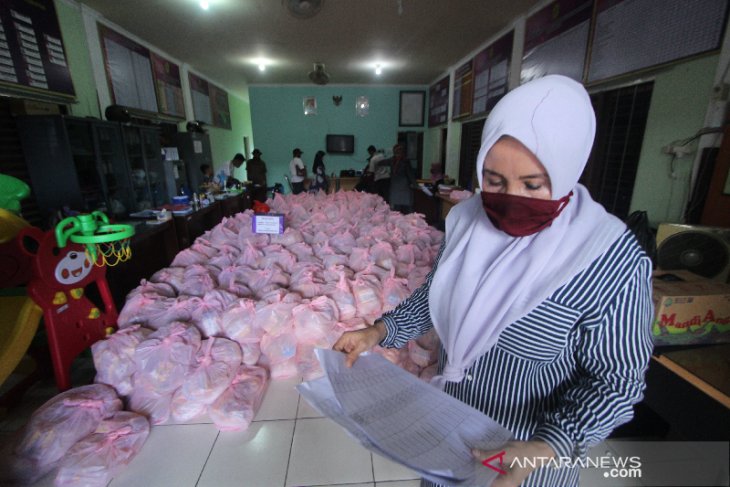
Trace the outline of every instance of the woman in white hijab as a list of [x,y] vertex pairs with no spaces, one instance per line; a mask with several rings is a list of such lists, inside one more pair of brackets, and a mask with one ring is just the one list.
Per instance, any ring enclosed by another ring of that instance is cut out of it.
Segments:
[[[585,456],[588,448],[604,440],[615,427],[630,420],[644,389],[644,375],[652,348],[651,264],[626,226],[596,203],[578,181],[589,156],[595,132],[595,118],[587,92],[579,83],[562,76],[547,76],[511,91],[496,105],[485,124],[476,167],[481,192],[454,207],[447,217],[445,240],[436,263],[424,286],[369,328],[344,334],[333,348],[345,352],[351,365],[360,353],[375,346],[400,347],[434,326],[443,344],[436,382],[449,394],[477,408],[513,432],[515,440],[505,446],[504,466],[514,465],[492,485],[577,486],[580,468],[565,464]],[[538,469],[516,467],[514,458],[563,459]],[[474,451],[478,461],[500,452]]]

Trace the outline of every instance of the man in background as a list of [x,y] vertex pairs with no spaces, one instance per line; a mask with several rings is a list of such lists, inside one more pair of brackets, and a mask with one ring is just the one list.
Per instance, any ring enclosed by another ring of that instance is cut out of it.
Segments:
[[293,194],[298,194],[304,191],[304,182],[306,175],[306,168],[300,156],[304,153],[298,148],[293,149],[293,159],[289,162],[290,180]]
[[241,167],[241,166],[245,161],[245,157],[240,153],[236,153],[232,159],[226,164],[225,163],[222,171],[225,176],[225,186],[228,187],[240,183],[240,179],[236,178],[235,170]]
[[247,161],[246,166],[248,180],[253,183],[253,199],[261,201],[266,201],[267,175],[267,170],[265,162],[260,157],[262,153],[259,149],[254,149],[252,153],[252,158]]

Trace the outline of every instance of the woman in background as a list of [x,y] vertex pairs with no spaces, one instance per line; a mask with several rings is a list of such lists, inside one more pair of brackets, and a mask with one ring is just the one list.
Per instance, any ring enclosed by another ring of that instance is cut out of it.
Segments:
[[309,188],[309,193],[316,193],[321,190],[322,191],[327,192],[329,187],[329,181],[326,175],[326,171],[323,159],[326,153],[320,150],[316,153],[312,168],[313,178],[312,182]]
[[[448,214],[444,243],[426,283],[398,306],[378,319],[372,327],[343,334],[333,348],[345,352],[348,365],[375,345],[398,348],[434,327],[442,343],[436,382],[450,395],[483,412],[513,433],[515,439],[498,451],[472,451],[480,462],[504,451],[505,474],[497,477],[492,487],[536,486],[577,487],[581,468],[568,465],[561,459],[584,458],[589,448],[605,440],[613,429],[633,418],[633,405],[642,399],[645,374],[652,348],[651,263],[626,225],[605,211],[578,181],[590,153],[595,133],[595,117],[587,91],[578,83],[566,77],[553,75],[532,81],[509,92],[498,102],[486,121],[476,165],[480,192],[455,206]],[[560,468],[513,465],[515,459],[559,459]]]

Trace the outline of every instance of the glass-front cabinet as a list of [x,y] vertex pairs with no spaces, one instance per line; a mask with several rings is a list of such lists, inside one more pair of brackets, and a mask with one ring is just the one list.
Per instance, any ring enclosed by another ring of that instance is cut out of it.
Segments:
[[139,211],[158,207],[168,202],[164,182],[163,164],[159,139],[159,132],[156,128],[133,125],[124,125],[122,129],[131,178],[131,193],[135,211]]
[[33,115],[19,117],[17,121],[22,147],[30,175],[34,195],[44,216],[51,219],[73,211],[90,212],[99,209],[114,219],[121,219],[136,211],[159,207],[167,202],[158,128],[125,124],[115,122],[58,115]]

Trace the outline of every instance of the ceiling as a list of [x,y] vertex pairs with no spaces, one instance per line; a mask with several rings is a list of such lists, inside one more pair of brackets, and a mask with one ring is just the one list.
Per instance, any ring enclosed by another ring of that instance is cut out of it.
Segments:
[[[203,10],[198,0],[77,0],[98,12],[107,19],[173,57],[190,65],[193,70],[235,93],[244,93],[247,85],[266,84],[311,84],[308,75],[315,62],[324,64],[332,84],[431,84],[450,67],[473,51],[531,8],[537,0],[322,0],[321,10],[311,18],[301,20],[287,11],[286,4],[295,1],[306,8],[312,0],[209,0],[209,10]],[[382,67],[382,75],[376,76],[374,72],[377,63]],[[267,66],[262,73],[258,66],[262,59]]]

